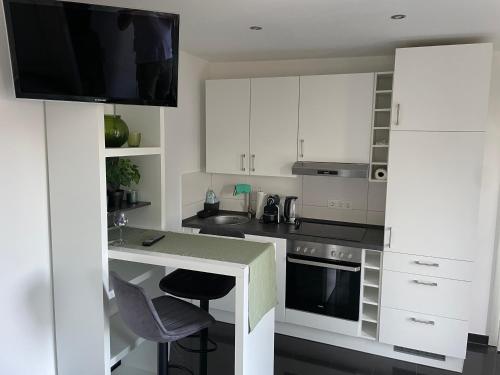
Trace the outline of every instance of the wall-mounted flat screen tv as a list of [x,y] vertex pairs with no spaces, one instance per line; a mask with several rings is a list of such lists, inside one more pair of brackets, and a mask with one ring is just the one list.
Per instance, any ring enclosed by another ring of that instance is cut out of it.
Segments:
[[95,102],[164,106],[177,106],[177,99],[179,48],[179,15],[173,14],[60,1],[32,0],[3,0],[8,33],[15,90],[17,98]]

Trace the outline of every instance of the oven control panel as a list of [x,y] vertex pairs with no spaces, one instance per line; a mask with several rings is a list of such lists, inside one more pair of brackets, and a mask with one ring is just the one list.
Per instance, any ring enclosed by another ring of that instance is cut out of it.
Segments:
[[287,241],[287,253],[302,256],[315,257],[323,259],[356,263],[361,263],[362,257],[362,249],[358,248],[348,247],[336,245],[301,241]]

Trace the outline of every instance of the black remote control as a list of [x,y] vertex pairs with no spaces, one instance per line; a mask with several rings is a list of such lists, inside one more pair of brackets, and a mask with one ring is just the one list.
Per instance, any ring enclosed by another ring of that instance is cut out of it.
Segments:
[[166,236],[163,234],[143,241],[142,245],[145,247],[149,247],[153,245],[157,242],[164,238]]

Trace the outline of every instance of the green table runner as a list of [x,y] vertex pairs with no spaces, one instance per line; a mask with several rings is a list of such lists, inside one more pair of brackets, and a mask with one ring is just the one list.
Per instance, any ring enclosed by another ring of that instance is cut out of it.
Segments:
[[[276,268],[274,248],[273,244],[247,241],[229,238],[206,236],[172,232],[163,232],[133,228],[125,228],[123,237],[127,243],[122,247],[190,257],[208,259],[240,264],[249,265],[249,326],[250,332],[254,329],[265,314],[275,307],[277,302],[276,285]],[[143,247],[141,242],[160,233],[165,234],[165,238],[150,247]],[[110,240],[117,238],[117,231],[110,231]]]

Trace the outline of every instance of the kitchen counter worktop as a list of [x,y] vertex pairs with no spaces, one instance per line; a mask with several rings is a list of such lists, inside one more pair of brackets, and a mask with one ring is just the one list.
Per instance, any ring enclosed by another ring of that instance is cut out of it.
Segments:
[[[254,218],[248,222],[243,224],[223,225],[216,225],[218,226],[230,228],[241,231],[246,234],[252,235],[281,238],[295,240],[317,242],[346,246],[376,250],[382,251],[384,247],[384,227],[380,226],[337,222],[328,222],[340,226],[365,228],[366,232],[361,241],[352,241],[336,239],[322,238],[307,235],[304,231],[299,232],[294,225],[284,223],[278,224],[265,224]],[[206,219],[202,219],[194,216],[183,220],[183,227],[194,228],[201,228],[207,225]],[[235,212],[221,211],[220,215],[238,215],[245,216],[240,212]],[[319,223],[324,223],[327,221],[318,220],[314,220]]]

